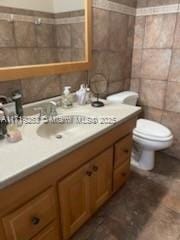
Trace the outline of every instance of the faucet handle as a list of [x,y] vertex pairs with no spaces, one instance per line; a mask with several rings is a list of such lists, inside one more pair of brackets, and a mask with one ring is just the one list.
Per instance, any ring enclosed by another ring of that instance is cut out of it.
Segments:
[[42,107],[34,107],[33,110],[40,113],[38,114],[41,116],[46,115],[45,109]]

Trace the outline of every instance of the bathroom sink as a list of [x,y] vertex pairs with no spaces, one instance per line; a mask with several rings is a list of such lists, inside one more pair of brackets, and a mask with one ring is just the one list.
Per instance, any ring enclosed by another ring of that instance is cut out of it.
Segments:
[[74,124],[70,124],[64,123],[65,124],[53,123],[45,123],[41,125],[37,130],[38,137],[39,136],[45,138],[49,138],[54,136],[55,137],[60,138],[60,137],[59,133],[60,134],[63,132],[76,128],[78,128],[78,125]]
[[[69,116],[67,117],[71,120],[70,121],[60,122],[46,122],[40,125],[37,130],[37,135],[43,138],[48,138],[55,137],[60,139],[61,138],[66,135],[68,135],[68,136],[72,134],[74,135],[74,134],[78,135],[83,133],[83,131],[80,131],[86,128],[87,130],[87,124],[82,123],[80,120],[78,120],[77,116]],[[86,119],[86,116],[80,116],[83,120],[83,118]],[[89,129],[89,124],[88,127]]]

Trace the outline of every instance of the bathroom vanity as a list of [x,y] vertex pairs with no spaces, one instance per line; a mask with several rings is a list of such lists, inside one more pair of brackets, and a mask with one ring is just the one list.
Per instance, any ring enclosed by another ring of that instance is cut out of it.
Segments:
[[[80,126],[75,130],[74,128],[68,129],[62,131],[62,139],[58,139],[53,135],[38,135],[39,126],[33,125],[26,125],[21,127],[23,137],[23,141],[15,144],[9,144],[5,141],[0,143],[1,162],[0,179],[0,240],[52,240],[69,239],[112,195],[120,189],[127,180],[130,172],[130,159],[132,144],[132,131],[136,124],[137,116],[141,108],[118,104],[110,104],[106,103],[105,107],[97,110],[89,106],[76,106],[70,110],[59,110],[63,114],[72,115],[85,113],[90,116],[96,116],[101,122],[92,125]],[[115,123],[101,124],[107,116],[113,118],[117,118]]]

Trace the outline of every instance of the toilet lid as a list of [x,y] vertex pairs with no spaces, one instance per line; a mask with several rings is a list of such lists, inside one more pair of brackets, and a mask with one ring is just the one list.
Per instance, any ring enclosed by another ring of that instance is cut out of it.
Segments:
[[143,119],[139,119],[137,122],[137,125],[135,129],[134,128],[134,133],[138,135],[143,135],[146,139],[146,137],[150,137],[152,139],[157,140],[162,139],[167,139],[171,137],[172,135],[171,131],[169,129],[162,125],[156,122],[148,120]]

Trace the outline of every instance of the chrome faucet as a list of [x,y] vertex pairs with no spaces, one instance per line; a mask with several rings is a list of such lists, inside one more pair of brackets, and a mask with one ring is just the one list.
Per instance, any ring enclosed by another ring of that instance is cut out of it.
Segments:
[[40,116],[45,116],[47,119],[48,120],[52,117],[54,117],[58,115],[57,110],[57,105],[55,101],[51,101],[47,103],[47,105],[40,107],[34,108],[34,110],[39,111],[40,111]]
[[53,117],[58,115],[57,111],[56,107],[57,109],[57,105],[56,102],[52,101],[51,101],[49,102],[48,102],[47,106],[45,112],[46,110],[46,114],[47,118]]

